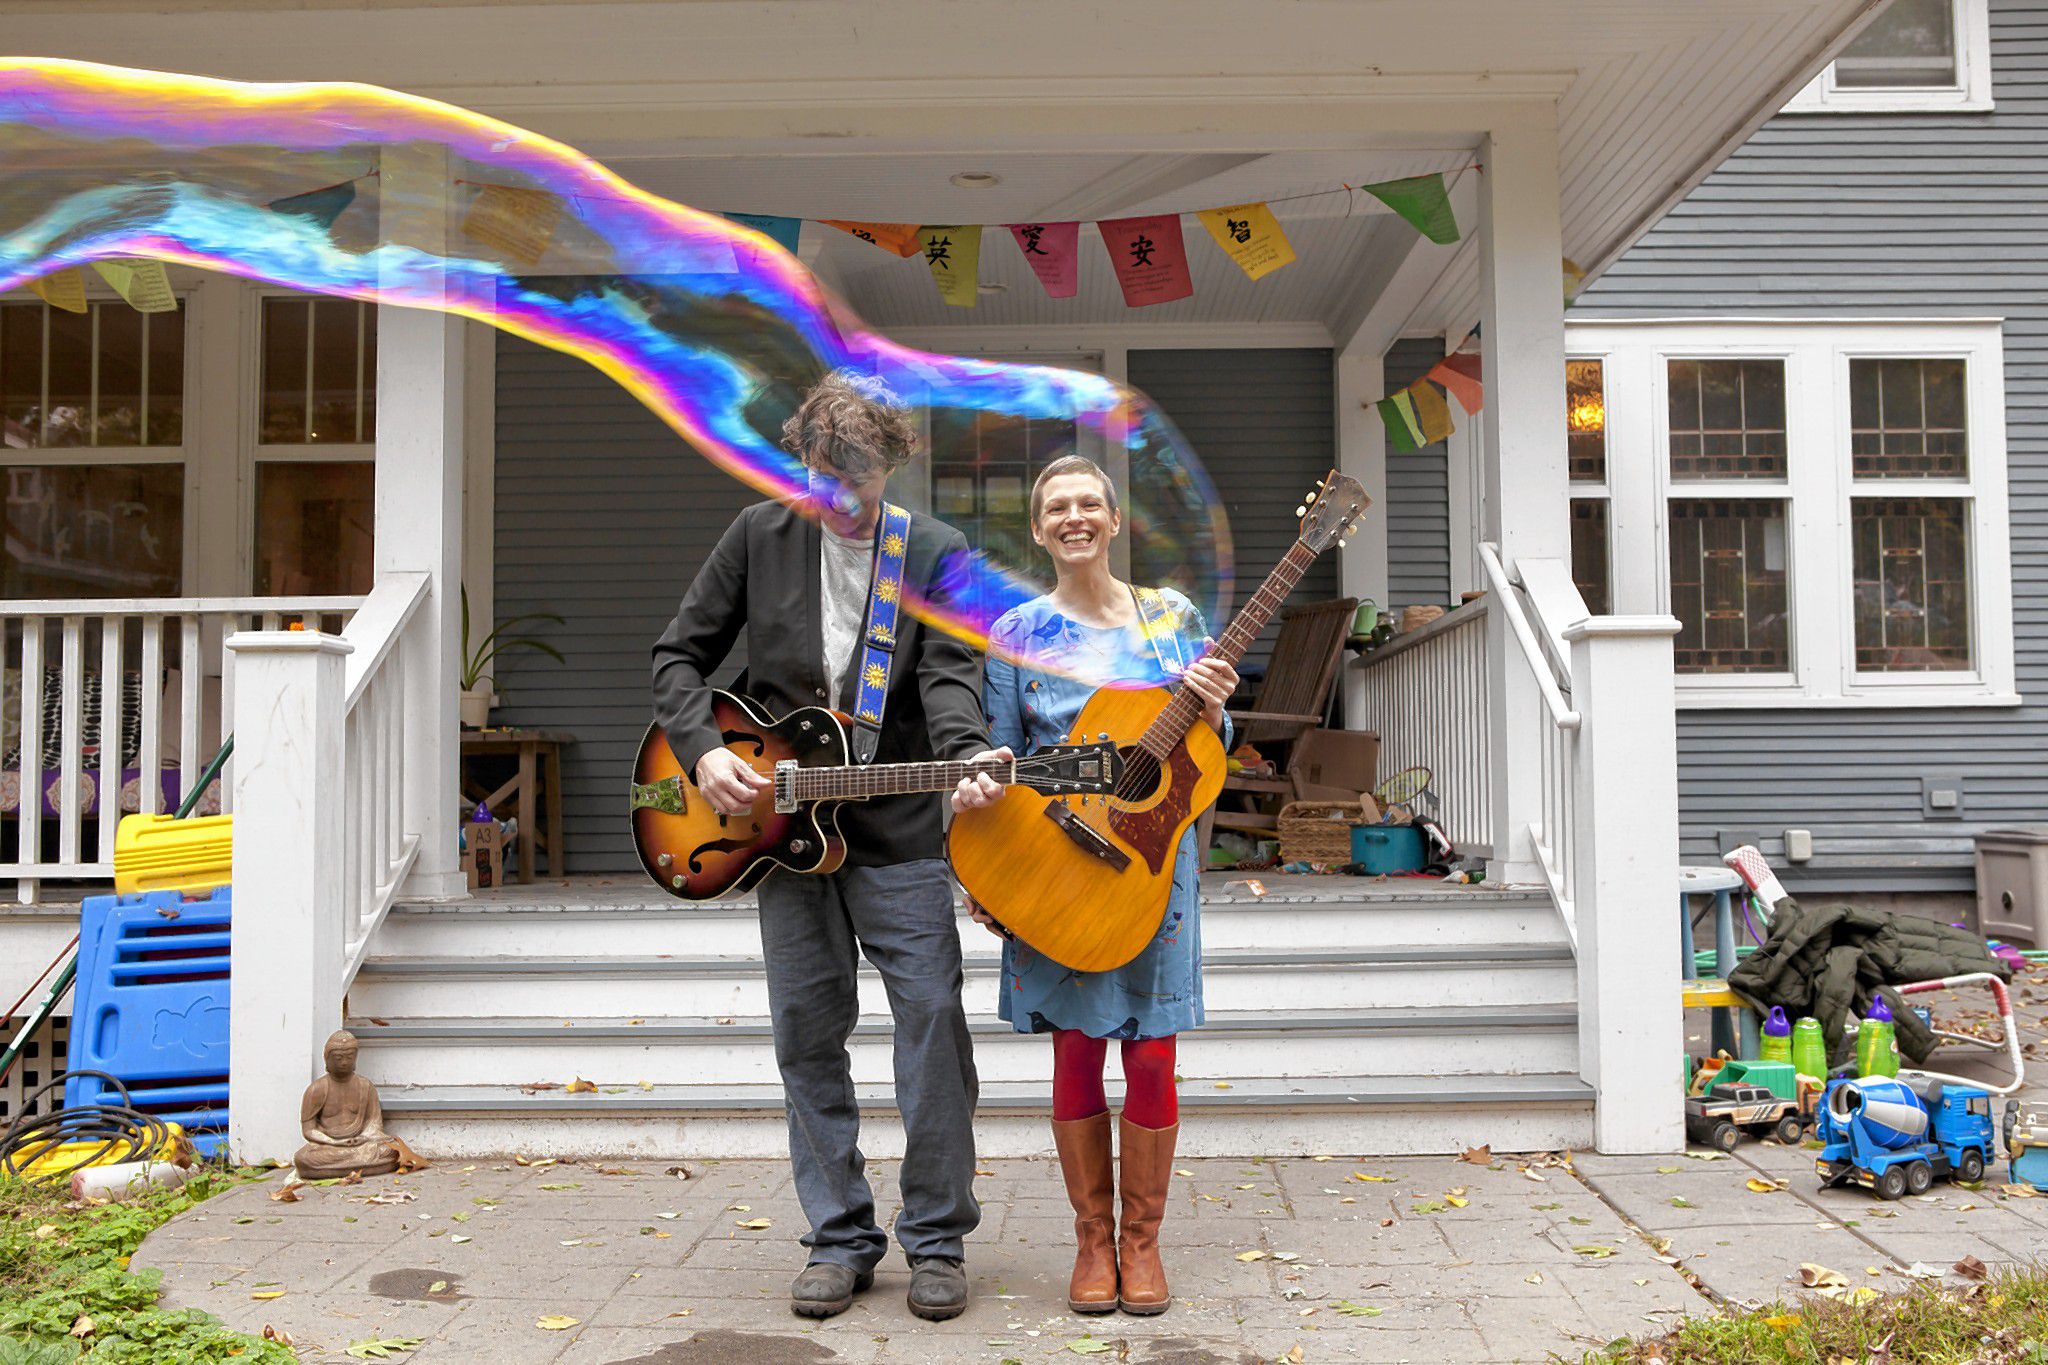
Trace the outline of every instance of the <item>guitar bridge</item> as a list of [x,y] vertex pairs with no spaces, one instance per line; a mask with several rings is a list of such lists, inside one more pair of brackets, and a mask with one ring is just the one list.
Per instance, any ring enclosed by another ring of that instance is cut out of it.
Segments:
[[1059,801],[1051,801],[1044,808],[1045,814],[1085,853],[1100,860],[1120,873],[1130,865],[1130,856],[1078,816],[1070,807]]
[[773,781],[773,808],[777,813],[786,814],[796,811],[799,804],[793,796],[794,777],[799,768],[798,761],[791,759],[781,759],[775,765]]

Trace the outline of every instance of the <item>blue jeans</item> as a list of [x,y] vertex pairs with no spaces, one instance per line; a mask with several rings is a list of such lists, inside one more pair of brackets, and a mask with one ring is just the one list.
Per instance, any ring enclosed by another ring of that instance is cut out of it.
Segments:
[[873,1198],[858,1141],[860,1119],[846,1045],[858,1018],[857,953],[863,953],[883,977],[893,1019],[895,1089],[907,1136],[900,1172],[902,1206],[893,1230],[907,1256],[963,1258],[964,1239],[981,1217],[972,1189],[975,1163],[972,1122],[978,1087],[961,995],[963,971],[949,870],[943,860],[929,859],[882,867],[860,867],[812,877],[776,871],[759,888],[761,930],[776,1055],[784,1086],[795,1189],[811,1229],[802,1239],[812,1262],[835,1262],[865,1272],[884,1256],[888,1239],[875,1223]]

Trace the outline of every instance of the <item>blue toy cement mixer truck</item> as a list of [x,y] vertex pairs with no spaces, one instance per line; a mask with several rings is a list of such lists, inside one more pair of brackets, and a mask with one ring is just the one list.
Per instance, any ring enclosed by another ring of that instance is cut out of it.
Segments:
[[1929,1078],[1866,1077],[1830,1080],[1819,1107],[1818,1134],[1824,1146],[1815,1163],[1824,1188],[1854,1181],[1887,1200],[1925,1193],[1937,1177],[1966,1181],[1979,1181],[1995,1158],[1995,1134],[1988,1091]]

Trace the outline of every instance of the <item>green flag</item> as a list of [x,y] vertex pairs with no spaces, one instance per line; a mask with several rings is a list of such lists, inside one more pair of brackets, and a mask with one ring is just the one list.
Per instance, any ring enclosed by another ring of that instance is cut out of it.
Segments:
[[1361,186],[1435,243],[1450,244],[1460,240],[1460,234],[1441,173],[1425,175]]
[[1416,453],[1420,448],[1419,434],[1403,412],[1396,397],[1388,397],[1377,401],[1374,406],[1381,417],[1391,444],[1396,453]]

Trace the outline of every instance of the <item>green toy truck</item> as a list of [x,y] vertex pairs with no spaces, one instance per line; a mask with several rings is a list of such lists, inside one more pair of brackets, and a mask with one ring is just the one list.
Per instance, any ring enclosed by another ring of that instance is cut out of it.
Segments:
[[1726,1152],[1734,1151],[1744,1133],[1758,1138],[1773,1136],[1786,1145],[1798,1145],[1814,1120],[1817,1088],[1800,1080],[1790,1064],[1778,1062],[1728,1061],[1708,1077],[1704,1093],[1687,1097],[1685,1104],[1686,1129],[1689,1140]]

